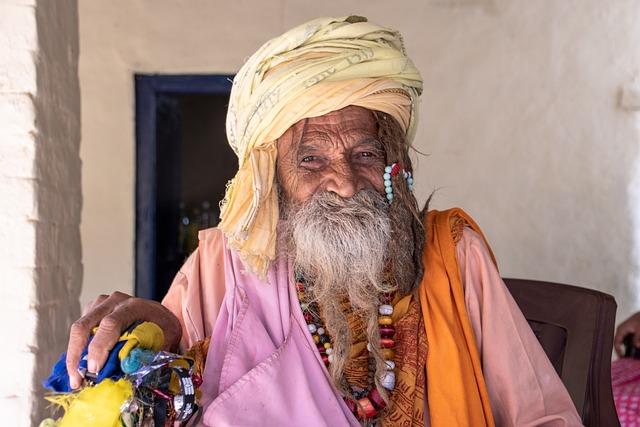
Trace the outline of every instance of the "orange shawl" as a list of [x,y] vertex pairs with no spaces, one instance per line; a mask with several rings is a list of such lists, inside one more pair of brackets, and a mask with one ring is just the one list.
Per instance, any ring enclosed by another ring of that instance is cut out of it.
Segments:
[[484,238],[479,228],[467,214],[458,208],[445,211],[432,211],[428,213],[425,225],[427,239],[423,258],[425,270],[424,278],[418,290],[427,339],[429,343],[426,366],[427,372],[427,389],[430,423],[432,427],[469,426],[493,426],[494,422],[482,370],[481,362],[472,327],[466,309],[464,291],[456,256],[456,243],[459,239],[463,226],[469,226]]

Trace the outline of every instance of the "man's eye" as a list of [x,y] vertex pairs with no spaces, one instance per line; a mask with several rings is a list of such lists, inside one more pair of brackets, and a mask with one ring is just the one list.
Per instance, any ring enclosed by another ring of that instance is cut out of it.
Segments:
[[377,153],[370,151],[365,151],[357,154],[357,157],[368,160],[377,158]]
[[322,157],[314,155],[309,155],[301,158],[300,163],[300,167],[311,170],[311,169],[315,170],[321,168],[323,164]]

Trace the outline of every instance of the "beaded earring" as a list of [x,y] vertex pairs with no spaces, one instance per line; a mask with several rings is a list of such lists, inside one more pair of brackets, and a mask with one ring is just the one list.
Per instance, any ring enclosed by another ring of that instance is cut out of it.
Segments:
[[[387,166],[386,165],[383,176],[385,189],[386,197],[389,203],[392,203],[393,199],[393,190],[391,178],[397,176],[401,170],[397,162],[392,164],[393,165]],[[413,191],[414,185],[414,181],[411,172],[406,170],[402,169],[403,175],[408,185],[409,191]]]
[[414,186],[414,181],[412,175],[413,174],[409,171],[404,171],[404,176],[407,182],[408,188],[410,192],[413,192]]

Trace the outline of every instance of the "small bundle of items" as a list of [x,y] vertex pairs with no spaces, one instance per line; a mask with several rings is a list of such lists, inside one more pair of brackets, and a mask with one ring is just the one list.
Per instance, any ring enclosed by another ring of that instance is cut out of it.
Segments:
[[208,341],[197,343],[185,356],[160,350],[164,343],[164,334],[159,326],[151,322],[133,324],[121,337],[119,342],[110,353],[104,367],[96,375],[86,371],[88,346],[84,349],[79,369],[85,379],[84,385],[78,390],[71,390],[66,365],[66,353],[62,354],[59,360],[53,368],[51,376],[44,382],[44,386],[53,391],[46,399],[63,408],[65,413],[59,420],[47,419],[40,424],[47,427],[70,427],[91,426],[108,427],[121,426],[130,427],[146,425],[164,426],[187,422],[197,410],[197,405]]

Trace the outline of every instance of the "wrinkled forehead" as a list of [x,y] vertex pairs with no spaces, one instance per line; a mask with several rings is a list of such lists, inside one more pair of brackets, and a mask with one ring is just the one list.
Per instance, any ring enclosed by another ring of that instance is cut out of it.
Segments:
[[321,116],[302,119],[288,129],[279,140],[289,141],[290,144],[298,144],[303,141],[303,137],[309,138],[318,137],[338,137],[347,134],[353,133],[377,135],[377,120],[374,112],[363,107],[355,106],[349,106],[342,109],[330,112]]

